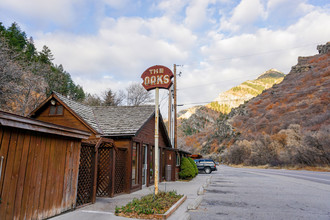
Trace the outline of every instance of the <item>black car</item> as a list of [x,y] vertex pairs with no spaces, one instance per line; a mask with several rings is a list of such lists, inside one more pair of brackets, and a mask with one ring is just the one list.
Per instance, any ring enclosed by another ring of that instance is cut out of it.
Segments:
[[196,164],[199,171],[205,171],[206,174],[210,174],[213,171],[217,171],[216,164],[213,160],[209,159],[196,159],[194,160]]

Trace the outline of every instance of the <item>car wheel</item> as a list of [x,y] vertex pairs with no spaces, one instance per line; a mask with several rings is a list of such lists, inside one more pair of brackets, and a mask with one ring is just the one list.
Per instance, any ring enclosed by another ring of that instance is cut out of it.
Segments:
[[209,167],[205,167],[207,168],[204,168],[204,170],[206,174],[210,174],[211,173],[211,169]]

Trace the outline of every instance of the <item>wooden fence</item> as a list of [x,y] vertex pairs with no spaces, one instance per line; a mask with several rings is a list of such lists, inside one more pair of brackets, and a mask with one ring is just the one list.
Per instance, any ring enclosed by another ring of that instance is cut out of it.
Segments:
[[75,207],[78,175],[81,138],[87,138],[89,133],[77,130],[54,125],[2,112],[0,112],[0,158],[3,157],[0,181],[0,195],[1,199],[0,210],[0,219],[42,219],[50,217]]

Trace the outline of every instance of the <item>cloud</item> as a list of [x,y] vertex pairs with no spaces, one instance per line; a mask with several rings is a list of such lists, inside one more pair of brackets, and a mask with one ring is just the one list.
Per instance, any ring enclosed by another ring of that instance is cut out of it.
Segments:
[[164,1],[160,1],[159,3],[152,6],[152,9],[156,8],[164,13],[163,16],[171,17],[171,18],[175,19],[176,17],[180,17],[181,19],[182,15],[181,12],[186,6],[189,1],[187,0],[162,0]]
[[196,45],[196,38],[190,30],[179,24],[175,24],[165,17],[158,17],[150,19],[144,19],[136,17],[131,18],[125,17],[117,19],[110,18],[104,19],[97,34],[93,35],[77,35],[69,33],[62,33],[58,32],[45,34],[39,33],[35,41],[39,49],[45,44],[52,50],[55,58],[55,63],[62,64],[64,67],[73,77],[82,76],[88,79],[96,79],[106,76],[112,76],[112,79],[120,81],[127,80],[135,81],[140,79],[140,75],[149,65],[160,64],[171,66],[175,63],[188,59],[190,49]]
[[205,0],[201,1],[197,0],[192,0],[186,10],[186,16],[185,21],[184,21],[186,26],[191,29],[195,29],[201,27],[204,23],[208,22],[210,16],[208,13],[208,6],[210,2],[211,1]]
[[119,0],[121,1],[115,0],[103,0],[105,4],[115,9],[121,9],[126,6],[128,5],[129,1],[130,0]]
[[221,30],[227,30],[235,32],[240,30],[244,27],[244,30],[251,27],[252,24],[259,19],[264,19],[266,15],[264,7],[261,3],[260,0],[243,0],[233,9],[232,14],[233,15],[229,18],[225,17],[227,16],[222,17],[221,22]]
[[270,68],[275,68],[285,73],[289,72],[292,66],[296,65],[298,56],[310,56],[316,54],[316,45],[326,43],[330,38],[330,29],[324,28],[330,26],[330,13],[320,11],[311,12],[300,18],[297,22],[292,24],[288,28],[274,30],[266,28],[260,28],[253,33],[244,33],[228,37],[221,33],[209,32],[209,43],[201,47],[201,53],[204,61],[184,68],[183,73],[185,80],[181,80],[178,86],[181,103],[191,103],[211,101],[220,93],[244,81],[255,78]]
[[[46,0],[48,1],[40,0],[31,0],[27,1],[15,0],[2,0],[1,3],[0,9],[7,12],[8,15],[18,15],[22,20],[26,19],[30,20],[34,20],[42,25],[45,23],[49,22],[66,26],[72,25],[77,19],[76,15],[78,10],[82,10],[82,8],[86,2],[85,0]],[[16,16],[15,20],[18,18]]]

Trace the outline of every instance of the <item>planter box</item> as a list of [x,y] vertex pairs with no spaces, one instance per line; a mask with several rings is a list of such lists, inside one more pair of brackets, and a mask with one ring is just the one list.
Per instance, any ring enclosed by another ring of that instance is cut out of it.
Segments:
[[161,219],[166,219],[181,205],[187,198],[186,194],[185,196],[184,196],[173,205],[166,213],[162,214],[158,214],[154,215],[156,218]]

